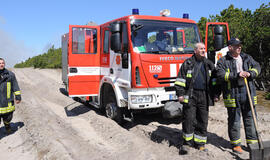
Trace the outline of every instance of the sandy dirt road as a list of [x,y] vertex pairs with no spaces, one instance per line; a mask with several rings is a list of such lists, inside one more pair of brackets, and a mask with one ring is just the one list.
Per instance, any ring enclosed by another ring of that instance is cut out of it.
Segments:
[[[227,133],[227,115],[223,103],[217,103],[215,107],[210,107],[210,113],[208,129],[208,142],[206,146],[209,150],[207,153],[192,149],[189,155],[178,155],[178,148],[182,131],[181,123],[181,119],[167,120],[163,119],[160,115],[137,115],[134,123],[127,123],[122,126],[107,118],[96,109],[90,106],[85,106],[62,94],[60,90],[63,86],[61,80],[61,71],[57,70],[24,68],[26,69],[13,69],[21,87],[23,102],[16,106],[12,123],[14,133],[10,135],[6,135],[2,124],[0,130],[0,160],[34,160],[38,159],[61,160],[126,160],[173,160],[208,159],[212,160],[221,159],[249,159],[248,151],[241,155],[234,154],[231,151]],[[257,106],[260,132],[263,140],[270,140],[270,112],[261,106]],[[242,126],[242,141],[245,146],[244,130]]]

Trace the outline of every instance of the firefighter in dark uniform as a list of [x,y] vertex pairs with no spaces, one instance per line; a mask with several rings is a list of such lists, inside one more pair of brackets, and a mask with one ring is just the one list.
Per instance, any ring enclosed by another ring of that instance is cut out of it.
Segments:
[[218,79],[222,84],[222,88],[224,103],[225,107],[227,107],[228,119],[228,129],[230,141],[232,146],[232,150],[237,153],[242,153],[243,151],[241,147],[240,129],[241,115],[242,114],[246,136],[246,140],[247,144],[257,143],[258,142],[254,124],[252,117],[252,113],[250,107],[247,91],[243,78],[247,78],[248,84],[249,86],[254,107],[257,103],[256,89],[254,84],[254,80],[259,74],[261,70],[259,63],[255,61],[252,57],[242,52],[241,51],[241,41],[237,38],[232,38],[228,43],[229,50],[226,56],[224,56],[218,61],[217,66],[217,75]]
[[213,63],[209,60],[205,58],[205,45],[202,43],[197,43],[194,50],[195,54],[190,58],[185,61],[182,65],[178,74],[175,84],[176,89],[176,93],[179,98],[179,101],[184,105],[183,110],[184,120],[182,124],[183,138],[183,144],[180,148],[180,154],[187,154],[190,148],[194,145],[194,147],[202,151],[208,151],[205,147],[207,140],[207,132],[208,120],[209,106],[214,105],[214,100],[217,101],[218,99],[213,91],[213,87],[216,83],[216,78],[213,78],[215,73],[215,68]]
[[3,120],[4,124],[7,134],[13,133],[12,132],[10,124],[10,123],[12,119],[14,110],[15,110],[14,97],[15,94],[15,102],[16,104],[20,103],[21,99],[21,93],[14,73],[10,71],[5,68],[5,62],[3,58],[0,58],[0,124],[2,119]]

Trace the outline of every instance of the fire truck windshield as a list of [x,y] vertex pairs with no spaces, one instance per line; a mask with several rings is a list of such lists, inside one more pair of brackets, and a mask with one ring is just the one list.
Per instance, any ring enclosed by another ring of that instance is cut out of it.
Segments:
[[160,21],[148,20],[133,20],[131,26],[132,35],[133,51],[135,52],[149,54],[153,53],[156,54],[188,54],[193,53],[194,47],[196,43],[200,42],[200,40],[197,26],[196,24],[179,22]]

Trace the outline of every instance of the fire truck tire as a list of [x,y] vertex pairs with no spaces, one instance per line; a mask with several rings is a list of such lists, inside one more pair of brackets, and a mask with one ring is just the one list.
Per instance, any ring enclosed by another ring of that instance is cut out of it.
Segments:
[[121,124],[123,121],[123,115],[120,108],[115,104],[117,103],[111,102],[113,103],[108,103],[106,106],[105,110],[106,112],[106,116],[111,119],[112,119],[118,123],[119,124]]

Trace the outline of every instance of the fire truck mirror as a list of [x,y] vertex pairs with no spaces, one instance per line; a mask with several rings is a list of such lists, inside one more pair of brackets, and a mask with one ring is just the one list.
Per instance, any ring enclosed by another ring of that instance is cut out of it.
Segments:
[[111,45],[111,49],[115,52],[120,52],[121,50],[121,37],[120,33],[112,33],[111,36],[111,42],[110,40]]
[[219,25],[217,25],[216,27],[215,25],[214,32],[216,34],[222,34],[223,32],[223,27]]
[[216,27],[215,25],[214,31],[214,35],[215,33],[214,38],[214,46],[215,50],[219,50],[224,47],[224,38],[222,34],[223,32],[223,27],[219,25],[217,25]]
[[112,33],[119,32],[121,31],[121,23],[119,22],[115,22],[110,24],[110,28]]
[[219,50],[224,47],[224,39],[223,35],[215,35],[214,38],[214,44],[215,50]]
[[115,22],[110,24],[111,36],[110,41],[111,39],[110,44],[111,42],[111,48],[114,52],[118,52],[121,51],[121,23],[119,22]]

